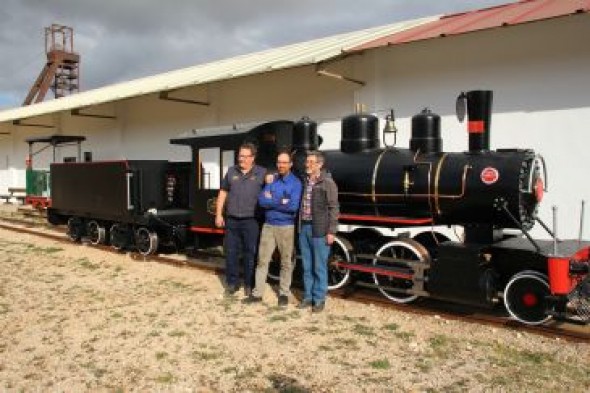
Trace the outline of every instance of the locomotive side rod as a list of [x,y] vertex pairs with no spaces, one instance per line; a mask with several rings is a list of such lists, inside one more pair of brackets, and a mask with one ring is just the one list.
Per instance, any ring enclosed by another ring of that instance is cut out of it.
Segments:
[[337,267],[346,269],[368,273],[372,273],[385,276],[402,279],[409,280],[413,280],[413,275],[409,273],[405,273],[408,269],[391,268],[381,267],[376,267],[365,265],[353,264],[341,262],[333,262],[332,264]]

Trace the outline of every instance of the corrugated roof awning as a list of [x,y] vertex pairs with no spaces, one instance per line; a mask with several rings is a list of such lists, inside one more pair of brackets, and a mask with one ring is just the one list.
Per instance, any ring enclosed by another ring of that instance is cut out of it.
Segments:
[[590,0],[523,0],[523,1],[462,13],[447,15],[425,24],[391,34],[357,46],[348,51],[352,53],[375,48],[400,44],[440,37],[444,37],[482,30],[515,25],[565,16],[581,13],[588,13],[590,9]]
[[438,16],[434,16],[357,31],[290,45],[173,71],[104,87],[45,102],[7,110],[0,112],[0,122],[14,121],[54,113],[88,107],[150,94],[256,74],[305,65],[317,64],[337,57],[348,50],[364,43],[438,19]]

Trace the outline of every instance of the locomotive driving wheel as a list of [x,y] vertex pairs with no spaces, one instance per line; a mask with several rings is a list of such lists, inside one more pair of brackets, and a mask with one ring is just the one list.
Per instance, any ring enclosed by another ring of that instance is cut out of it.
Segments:
[[92,221],[88,222],[86,226],[86,230],[88,238],[91,244],[95,245],[102,244],[106,244],[106,228],[93,219]]
[[506,286],[504,293],[504,301],[506,309],[513,318],[525,324],[532,325],[538,325],[543,323],[551,318],[546,311],[546,296],[550,295],[550,289],[546,275],[535,271],[523,271],[514,275]]
[[135,232],[135,242],[137,249],[139,253],[145,256],[153,254],[157,251],[159,241],[157,233],[154,231],[152,231],[145,227],[139,227]]
[[374,254],[378,257],[392,258],[391,261],[380,259],[373,259],[373,265],[382,268],[389,269],[393,272],[399,272],[399,276],[393,275],[386,275],[378,273],[373,273],[374,282],[381,293],[387,298],[397,303],[408,303],[414,301],[419,295],[404,293],[413,288],[414,284],[411,278],[415,273],[408,263],[402,262],[405,260],[415,262],[426,262],[429,260],[428,251],[419,243],[410,239],[397,239],[389,242],[385,244]]
[[333,244],[331,246],[330,253],[328,259],[327,273],[328,277],[328,290],[339,289],[348,283],[351,273],[350,269],[341,267],[337,265],[337,262],[350,263],[351,259],[349,250],[353,248],[345,239],[335,236]]

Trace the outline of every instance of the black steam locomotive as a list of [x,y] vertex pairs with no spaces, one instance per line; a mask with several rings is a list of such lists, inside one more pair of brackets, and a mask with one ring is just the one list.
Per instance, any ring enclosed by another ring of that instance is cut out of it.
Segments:
[[[339,187],[340,223],[353,230],[339,233],[329,260],[330,288],[339,288],[352,281],[360,280],[377,288],[392,301],[406,303],[425,296],[461,303],[490,306],[502,302],[512,317],[526,324],[540,324],[552,317],[582,323],[590,323],[590,245],[576,241],[542,241],[533,239],[528,232],[537,221],[551,233],[535,214],[544,192],[545,166],[541,157],[531,150],[507,149],[492,151],[489,147],[492,95],[491,91],[471,91],[459,96],[457,107],[461,118],[468,114],[469,152],[444,153],[440,133],[440,117],[426,109],[412,118],[412,135],[409,149],[380,145],[377,117],[366,114],[354,114],[343,119],[340,151],[325,151],[330,172]],[[220,180],[226,168],[234,164],[239,145],[246,140],[258,144],[257,163],[272,169],[278,148],[291,145],[296,168],[302,169],[305,152],[320,145],[315,123],[306,118],[295,123],[288,121],[269,122],[242,133],[232,130],[195,131],[191,136],[171,140],[172,144],[191,146],[192,162],[183,163],[163,161],[129,161],[55,164],[51,165],[52,205],[47,214],[52,224],[67,224],[70,237],[77,241],[86,236],[92,244],[107,243],[118,249],[134,245],[142,255],[154,253],[165,244],[184,250],[222,245],[223,230],[214,226],[214,211]],[[438,229],[450,225],[463,226],[464,241],[451,241]],[[392,115],[387,118],[383,138],[396,136]],[[382,235],[381,228],[393,230],[394,235]]]

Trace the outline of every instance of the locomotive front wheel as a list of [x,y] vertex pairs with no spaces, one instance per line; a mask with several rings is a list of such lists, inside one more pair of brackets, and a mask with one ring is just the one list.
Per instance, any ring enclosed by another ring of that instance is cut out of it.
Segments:
[[67,226],[67,235],[71,240],[75,242],[79,242],[83,235],[84,230],[84,226],[82,220],[76,217],[72,217],[68,219]]
[[[419,296],[402,292],[413,288],[413,281],[410,279],[373,273],[374,282],[380,292],[387,298],[397,303],[408,303],[414,301]],[[409,239],[390,241],[382,246],[375,255],[381,257],[393,258],[403,260],[420,261],[425,262],[428,258],[428,253],[426,249],[417,242]],[[413,271],[408,264],[401,262],[393,262],[376,259],[373,259],[373,266],[404,271],[413,274]],[[395,290],[399,288],[399,291]]]
[[106,228],[102,225],[100,225],[97,221],[91,220],[86,226],[87,235],[89,240],[91,244],[95,245],[102,244],[106,243]]
[[507,285],[504,291],[504,303],[507,310],[513,318],[525,324],[532,325],[538,325],[543,323],[551,318],[546,311],[546,296],[550,295],[550,289],[547,277],[539,272],[530,271],[517,273],[513,276]]
[[333,244],[331,246],[330,253],[328,259],[327,273],[328,275],[328,290],[338,289],[347,284],[350,279],[351,269],[341,267],[336,264],[337,262],[350,263],[351,259],[349,249],[353,248],[345,239],[335,236]]
[[137,249],[139,253],[145,256],[153,254],[157,251],[159,241],[158,236],[156,232],[152,231],[145,227],[139,227],[135,232],[135,242]]

